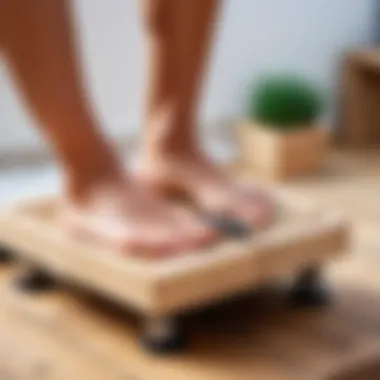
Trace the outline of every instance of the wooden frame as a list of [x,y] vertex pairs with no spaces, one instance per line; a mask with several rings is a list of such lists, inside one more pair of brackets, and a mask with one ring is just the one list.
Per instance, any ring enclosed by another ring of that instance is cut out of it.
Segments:
[[273,195],[277,198],[282,210],[276,223],[266,230],[258,233],[246,240],[222,241],[213,247],[181,257],[157,262],[149,262],[130,257],[125,257],[93,245],[89,242],[77,241],[66,234],[54,221],[54,217],[59,207],[59,202],[54,197],[28,201],[5,210],[0,216],[0,243],[9,248],[29,263],[66,280],[88,288],[104,296],[149,316],[155,317],[169,315],[189,310],[223,298],[244,292],[266,282],[285,276],[296,273],[304,268],[320,265],[344,252],[347,244],[348,227],[341,217],[332,212],[322,212],[309,203],[282,190],[278,191],[270,189]]

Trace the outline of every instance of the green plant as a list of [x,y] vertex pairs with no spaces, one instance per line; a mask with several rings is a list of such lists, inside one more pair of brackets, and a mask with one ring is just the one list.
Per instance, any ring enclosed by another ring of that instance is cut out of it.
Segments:
[[297,128],[307,128],[312,127],[322,110],[323,106],[322,94],[314,85],[305,79],[291,75],[278,75],[264,78],[254,88],[250,95],[249,114],[250,117],[264,125],[283,130],[287,130]]

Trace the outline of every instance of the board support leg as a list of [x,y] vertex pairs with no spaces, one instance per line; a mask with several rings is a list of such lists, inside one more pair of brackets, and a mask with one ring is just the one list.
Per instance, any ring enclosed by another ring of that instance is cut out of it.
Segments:
[[327,304],[329,300],[329,295],[324,283],[321,268],[317,267],[312,267],[304,270],[298,275],[296,279],[290,294],[292,304],[299,306],[313,307],[314,306],[323,306]]
[[175,320],[169,317],[147,317],[144,323],[142,338],[142,343],[145,349],[156,354],[175,353],[181,351],[186,347],[186,341],[182,329],[180,328]]
[[13,254],[11,250],[5,247],[0,246],[0,264],[7,264],[13,261]]
[[15,280],[15,284],[18,289],[25,292],[43,292],[51,290],[56,287],[56,281],[52,277],[42,270],[31,267],[26,267],[19,275]]

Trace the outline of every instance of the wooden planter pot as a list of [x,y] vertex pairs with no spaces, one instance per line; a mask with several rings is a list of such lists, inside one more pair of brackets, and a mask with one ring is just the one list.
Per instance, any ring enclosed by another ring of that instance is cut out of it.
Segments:
[[324,129],[318,127],[285,132],[272,129],[247,121],[243,121],[238,127],[238,138],[243,160],[248,169],[253,171],[254,174],[262,178],[270,180],[283,180],[315,173],[322,168],[327,156],[329,141],[329,133]]

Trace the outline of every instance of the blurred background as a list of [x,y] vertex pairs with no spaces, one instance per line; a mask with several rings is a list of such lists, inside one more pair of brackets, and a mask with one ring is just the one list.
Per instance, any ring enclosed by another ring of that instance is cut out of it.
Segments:
[[[215,140],[225,122],[241,116],[244,110],[247,85],[264,71],[275,70],[300,72],[315,80],[329,92],[332,104],[336,103],[340,66],[346,52],[380,40],[380,26],[376,18],[378,1],[372,0],[319,0],[308,2],[301,0],[289,0],[283,3],[276,0],[231,0],[225,1],[210,68],[210,75],[207,81],[201,124],[205,130],[216,132]],[[115,0],[108,2],[101,0],[74,0],[73,4],[76,28],[88,87],[99,117],[107,131],[115,138],[134,139],[141,123],[143,109],[145,54],[137,1]],[[23,153],[43,150],[44,146],[20,100],[3,63],[0,70],[0,162]],[[333,106],[326,109],[327,117],[334,117],[336,113]]]
[[[176,367],[172,363],[148,358],[135,349],[133,338],[127,338],[137,368],[168,374],[183,374],[182,364],[209,375],[198,379],[327,380],[367,380],[380,378],[380,237],[380,150],[380,48],[380,1],[374,0],[225,0],[206,81],[199,124],[206,145],[222,163],[236,163],[242,174],[283,185],[293,192],[317,201],[321,211],[335,209],[347,216],[353,234],[347,257],[327,270],[337,302],[333,307],[314,313],[289,311],[281,304],[273,306],[266,296],[254,300],[247,310],[244,305],[211,314],[204,324],[195,322],[194,352]],[[72,5],[78,44],[88,93],[103,127],[127,157],[134,159],[143,118],[146,62],[142,29],[137,0],[73,0]],[[0,60],[0,205],[36,194],[54,192],[59,189],[60,175],[54,160],[26,110],[4,62]],[[29,304],[18,298],[15,303],[22,305],[24,316],[34,314],[47,320],[62,321],[60,314],[75,315],[77,306],[81,312],[70,322],[72,339],[67,362],[73,362],[74,343],[91,342],[82,350],[92,354],[101,346],[101,360],[76,361],[86,369],[107,363],[104,380],[111,372],[110,368],[124,369],[129,363],[122,354],[127,328],[106,308],[106,318],[98,318],[103,308],[94,308],[75,295],[75,301],[51,302],[54,296],[41,301],[44,306],[39,308],[37,297]],[[15,345],[12,328],[8,328],[8,344],[0,344],[0,358],[10,355],[17,358],[30,322],[25,316],[24,326]],[[339,377],[342,369],[347,375],[357,363],[362,364],[370,361],[370,376]],[[75,367],[73,372],[53,379],[94,378],[77,375]],[[338,377],[311,377],[335,368]],[[126,379],[142,378],[123,371]],[[25,346],[26,357],[35,349]],[[146,378],[178,378],[163,375]],[[33,379],[26,374],[22,379]],[[258,82],[266,76],[268,81]]]

